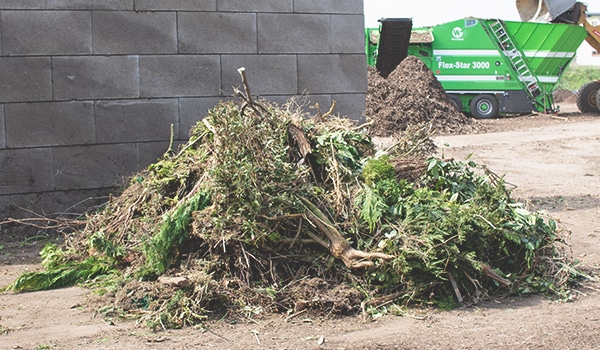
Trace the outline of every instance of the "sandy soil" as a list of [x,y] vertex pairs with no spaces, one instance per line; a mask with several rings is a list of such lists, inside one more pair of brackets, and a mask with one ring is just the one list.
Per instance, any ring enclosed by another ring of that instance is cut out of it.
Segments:
[[[567,303],[555,302],[538,296],[490,301],[475,307],[466,307],[447,312],[431,310],[414,310],[401,316],[386,315],[375,320],[361,317],[327,318],[302,314],[286,319],[287,315],[261,316],[250,319],[245,323],[233,323],[226,319],[207,329],[186,329],[153,333],[135,323],[106,318],[84,307],[85,291],[76,287],[44,292],[20,294],[0,293],[0,349],[319,349],[599,349],[600,342],[600,283],[590,282],[580,289],[579,298]],[[529,202],[532,207],[545,210],[571,232],[568,242],[574,256],[591,269],[600,269],[600,116],[582,116],[568,104],[559,116],[536,115],[484,121],[487,133],[467,135],[440,136],[435,139],[445,157],[463,159],[471,153],[474,160],[507,179],[514,187],[514,194]],[[40,268],[36,254],[42,246],[33,240],[9,240],[6,235],[0,242],[0,285],[5,285],[24,271]]]

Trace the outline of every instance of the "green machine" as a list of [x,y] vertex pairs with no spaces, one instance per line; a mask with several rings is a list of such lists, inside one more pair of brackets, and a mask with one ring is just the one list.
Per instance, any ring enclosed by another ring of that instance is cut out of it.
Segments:
[[366,28],[365,31],[366,44],[367,64],[370,66],[376,66],[376,53],[379,41],[380,34],[379,28]]
[[399,62],[408,55],[419,57],[432,71],[447,93],[452,102],[462,111],[470,114],[476,118],[492,118],[501,115],[510,115],[536,112],[556,112],[552,95],[563,72],[573,59],[576,51],[587,35],[586,30],[579,26],[564,24],[506,21],[495,19],[466,18],[431,27],[410,29],[410,39],[406,49],[398,49],[398,44],[385,37],[404,38],[407,34],[406,25],[398,27],[397,22],[407,23],[408,19],[380,19],[379,39],[376,49],[367,50],[370,64],[375,64],[380,74],[385,77],[396,67],[392,62]]

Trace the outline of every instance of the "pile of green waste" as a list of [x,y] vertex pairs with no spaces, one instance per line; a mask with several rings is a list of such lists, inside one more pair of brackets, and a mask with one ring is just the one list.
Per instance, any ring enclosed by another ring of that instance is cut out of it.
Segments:
[[376,147],[364,129],[343,118],[304,114],[291,103],[280,106],[262,100],[258,103],[221,102],[190,130],[190,140],[131,178],[128,188],[87,219],[83,229],[66,237],[63,247],[47,245],[42,252],[44,271],[25,273],[8,288],[14,291],[31,291],[80,284],[107,298],[103,313],[137,318],[152,328],[175,328],[207,322],[224,317],[254,317],[259,313],[312,311],[339,314],[380,312],[383,307],[421,305],[449,308],[498,296],[540,293],[567,299],[582,274],[566,254],[555,222],[513,200],[504,180],[471,161],[444,160],[433,157],[436,152],[425,125],[411,126],[384,148]]

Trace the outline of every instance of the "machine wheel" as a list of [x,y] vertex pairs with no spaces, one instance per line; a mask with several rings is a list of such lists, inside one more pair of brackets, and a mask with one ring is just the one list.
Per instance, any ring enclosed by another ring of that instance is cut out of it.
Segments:
[[462,102],[458,96],[454,95],[448,95],[448,97],[453,106],[457,109],[458,112],[462,112]]
[[498,102],[494,96],[488,95],[482,94],[484,95],[478,95],[471,101],[470,106],[471,113],[475,119],[486,119],[493,118],[497,117],[499,106]]
[[576,98],[576,104],[581,113],[593,113],[598,112],[597,95],[600,88],[600,81],[593,81],[584,85],[577,91]]

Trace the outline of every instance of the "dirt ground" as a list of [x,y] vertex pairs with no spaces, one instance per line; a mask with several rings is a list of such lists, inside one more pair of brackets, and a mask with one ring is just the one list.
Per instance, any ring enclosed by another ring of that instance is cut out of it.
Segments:
[[[272,316],[254,315],[243,323],[234,323],[226,318],[207,329],[189,329],[154,332],[133,322],[106,318],[84,306],[86,291],[76,287],[42,292],[18,294],[0,293],[0,349],[282,349],[599,349],[600,342],[600,283],[588,282],[579,291],[579,296],[571,302],[556,302],[539,296],[494,300],[475,306],[460,308],[452,311],[412,310],[400,316],[386,315],[376,319],[361,316],[338,318],[318,317],[308,314]],[[486,133],[435,137],[444,157],[463,159],[470,153],[474,160],[500,175],[514,186],[514,195],[529,202],[532,208],[545,210],[571,233],[568,242],[573,255],[592,271],[600,269],[600,116],[587,116],[576,113],[573,105],[565,105],[558,116],[536,115],[483,121]],[[0,241],[0,285],[6,285],[22,272],[40,268],[36,253],[49,238],[43,235],[17,239],[2,226]]]

